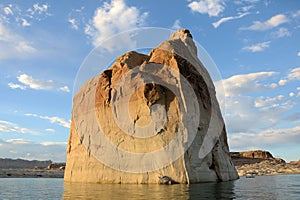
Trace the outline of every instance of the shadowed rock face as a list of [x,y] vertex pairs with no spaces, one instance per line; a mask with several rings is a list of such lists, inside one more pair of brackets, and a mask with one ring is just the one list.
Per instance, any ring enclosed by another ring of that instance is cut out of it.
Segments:
[[111,183],[161,183],[161,177],[167,177],[175,183],[193,183],[215,181],[225,181],[237,179],[238,176],[230,157],[224,123],[215,94],[215,89],[212,81],[207,71],[197,57],[197,50],[189,30],[179,30],[171,35],[170,39],[162,43],[147,55],[131,52],[125,54],[119,57],[111,67],[87,82],[74,97],[72,121],[67,151],[67,161],[65,173],[65,181],[76,182]]

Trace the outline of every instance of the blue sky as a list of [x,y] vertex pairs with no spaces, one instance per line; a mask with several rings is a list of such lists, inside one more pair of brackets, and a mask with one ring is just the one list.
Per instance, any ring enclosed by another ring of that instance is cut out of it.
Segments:
[[115,34],[132,29],[147,27],[158,27],[172,29],[186,28],[190,30],[194,38],[210,55],[218,67],[222,80],[216,80],[217,89],[223,85],[225,92],[218,90],[218,95],[224,96],[221,104],[225,105],[223,112],[227,127],[229,143],[232,151],[255,149],[265,149],[271,151],[275,156],[290,160],[300,160],[300,39],[300,3],[295,0],[193,0],[169,1],[163,0],[158,3],[144,0],[133,0],[91,1],[87,3],[80,1],[13,1],[2,0],[0,4],[0,127],[0,157],[4,157],[64,161],[66,144],[68,139],[72,105],[73,87],[77,72],[87,55],[102,41]]

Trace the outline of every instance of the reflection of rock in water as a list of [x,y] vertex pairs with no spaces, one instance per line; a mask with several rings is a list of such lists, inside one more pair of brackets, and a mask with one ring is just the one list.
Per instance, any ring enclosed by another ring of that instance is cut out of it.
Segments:
[[230,181],[229,182],[209,183],[191,184],[193,185],[178,184],[167,186],[151,184],[147,185],[139,184],[140,185],[126,184],[94,184],[72,183],[64,182],[64,190],[63,199],[107,199],[124,199],[125,196],[127,200],[128,199],[168,199],[185,200],[189,199],[193,200],[204,199],[235,199],[236,195],[234,189],[234,183]]
[[[76,182],[109,183],[159,183],[158,173],[172,178],[173,182],[184,183],[192,183],[216,181],[225,181],[237,179],[238,175],[231,161],[229,154],[225,127],[216,97],[213,83],[207,71],[197,57],[197,49],[188,30],[181,30],[171,35],[170,40],[164,42],[147,55],[143,55],[135,52],[130,52],[120,56],[110,68],[87,82],[74,97],[72,123],[67,152],[67,163],[65,173],[65,181]],[[153,79],[149,82],[145,81],[139,86],[136,81],[151,75]],[[134,93],[128,93],[129,85],[134,88]],[[131,85],[126,82],[122,82],[124,77],[130,80]],[[199,150],[204,158],[199,158]],[[213,130],[212,134],[208,134],[209,130]],[[186,152],[184,150],[190,145]]]

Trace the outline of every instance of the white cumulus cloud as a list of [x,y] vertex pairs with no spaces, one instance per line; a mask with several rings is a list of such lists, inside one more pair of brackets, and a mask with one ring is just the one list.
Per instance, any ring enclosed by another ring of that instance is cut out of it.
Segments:
[[[127,6],[123,0],[113,0],[109,3],[105,2],[102,7],[97,8],[94,16],[90,24],[86,25],[85,29],[85,33],[91,37],[93,41],[94,46],[98,46],[102,42],[106,40],[115,34],[122,32],[127,30],[134,29],[143,25],[148,13],[141,13],[136,7],[132,6]],[[134,43],[130,39],[130,35],[126,35],[118,41],[112,41],[112,43],[107,45],[106,49],[112,50],[120,46],[125,45],[131,45]]]
[[270,41],[266,41],[266,42],[259,43],[249,46],[247,46],[243,47],[243,50],[254,52],[258,52],[263,51],[267,48],[269,47],[270,43]]
[[268,89],[273,89],[278,87],[277,83],[262,84],[261,81],[269,77],[273,76],[277,74],[277,72],[258,72],[254,73],[244,74],[235,75],[226,79],[224,79],[215,83],[217,91],[220,92],[223,90],[218,90],[218,88],[222,88],[223,87],[225,92],[225,96],[239,95]]
[[286,84],[288,81],[284,79],[280,79],[282,80],[279,80],[278,84],[281,86],[286,85]]
[[281,101],[285,98],[284,97],[283,95],[279,95],[276,97],[272,97],[274,98],[269,97],[265,97],[267,98],[261,96],[255,99],[254,104],[255,107],[261,107],[276,105],[277,101]]
[[68,86],[60,86],[52,80],[44,80],[36,79],[29,75],[25,74],[22,74],[17,77],[17,78],[19,82],[23,84],[23,85],[13,83],[9,83],[8,86],[13,89],[17,89],[18,88],[24,90],[28,88],[34,89],[37,90],[46,90],[55,89],[60,91],[69,92],[70,92]]
[[201,13],[202,14],[208,14],[209,16],[213,16],[215,17],[219,15],[219,14],[225,10],[225,1],[223,0],[199,0],[197,1],[192,1],[192,2],[188,4],[188,6],[192,11]]

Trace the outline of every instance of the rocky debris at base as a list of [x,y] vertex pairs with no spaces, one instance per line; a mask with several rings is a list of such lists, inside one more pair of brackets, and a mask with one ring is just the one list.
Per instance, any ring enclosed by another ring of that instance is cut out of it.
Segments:
[[296,174],[300,173],[300,160],[298,161],[293,161],[289,163],[280,158],[274,158],[270,152],[264,151],[258,150],[260,151],[238,152],[232,152],[231,155],[232,159],[237,171],[238,171],[239,176],[245,176],[248,174],[256,175],[257,176],[269,175],[284,174]]

